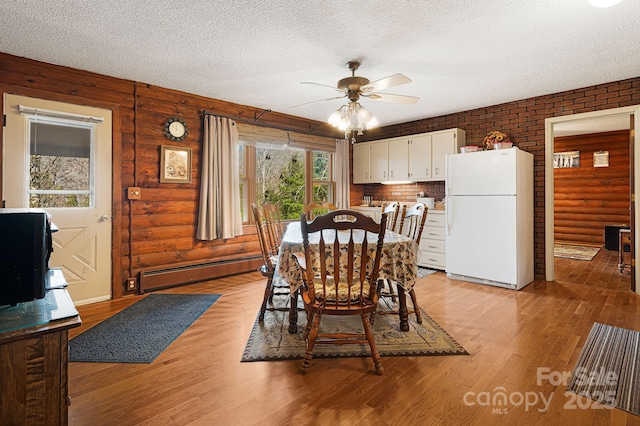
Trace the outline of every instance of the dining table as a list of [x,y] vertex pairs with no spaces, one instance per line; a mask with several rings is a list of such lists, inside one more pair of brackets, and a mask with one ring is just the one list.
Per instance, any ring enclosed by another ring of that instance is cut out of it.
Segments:
[[[414,240],[404,235],[385,229],[379,275],[379,279],[386,279],[398,283],[398,297],[400,330],[409,332],[408,313],[406,302],[406,296],[416,283],[418,247]],[[280,245],[276,272],[290,287],[289,325],[288,330],[292,334],[297,332],[298,311],[297,307],[298,297],[303,282],[301,270],[293,257],[293,253],[304,253],[304,249],[300,222],[296,221],[288,224]],[[319,233],[313,233],[308,236],[311,251],[317,250],[319,243]],[[374,254],[378,236],[369,232],[367,237],[370,253]],[[362,242],[364,237],[364,230],[354,234],[354,241]],[[344,236],[346,244],[348,236]]]

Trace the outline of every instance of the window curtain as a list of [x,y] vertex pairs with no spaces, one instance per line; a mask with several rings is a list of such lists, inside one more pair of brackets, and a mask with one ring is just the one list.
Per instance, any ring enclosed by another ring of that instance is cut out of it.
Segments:
[[336,139],[336,143],[335,162],[333,170],[333,177],[336,187],[335,205],[341,209],[348,209],[350,202],[350,184],[349,180],[350,176],[349,169],[349,141],[346,139]]
[[242,222],[240,208],[239,179],[238,170],[238,132],[235,121],[229,119],[205,114],[204,121],[204,128],[200,201],[196,238],[200,240],[210,240],[232,238],[242,234]]

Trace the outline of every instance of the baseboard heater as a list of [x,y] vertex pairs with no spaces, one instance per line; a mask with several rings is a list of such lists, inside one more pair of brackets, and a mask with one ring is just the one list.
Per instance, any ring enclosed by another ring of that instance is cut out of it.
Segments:
[[155,270],[142,271],[140,274],[140,284],[139,289],[140,293],[170,287],[202,281],[238,274],[246,272],[256,271],[263,264],[262,255],[257,257],[202,263],[202,264],[182,266]]

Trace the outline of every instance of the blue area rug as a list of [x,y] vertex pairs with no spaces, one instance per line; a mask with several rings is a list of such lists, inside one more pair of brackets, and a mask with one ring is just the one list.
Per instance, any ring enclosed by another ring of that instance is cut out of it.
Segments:
[[141,300],[70,340],[69,345],[69,361],[79,362],[146,363],[150,363],[214,303],[218,300],[221,294],[151,294]]

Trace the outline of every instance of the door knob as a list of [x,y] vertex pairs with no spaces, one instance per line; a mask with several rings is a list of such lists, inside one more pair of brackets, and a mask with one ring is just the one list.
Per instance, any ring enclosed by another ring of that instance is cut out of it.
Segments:
[[109,216],[105,214],[100,217],[100,221],[102,222],[106,222],[109,221]]

